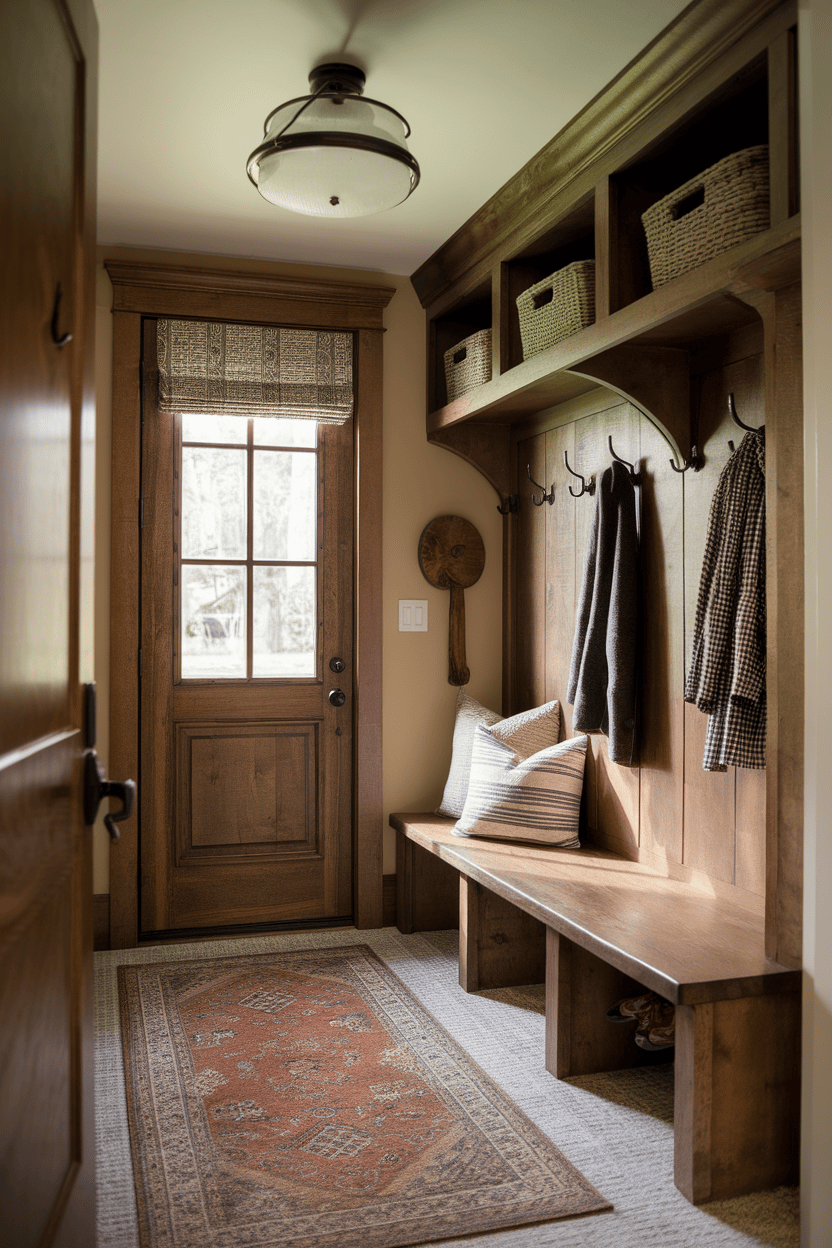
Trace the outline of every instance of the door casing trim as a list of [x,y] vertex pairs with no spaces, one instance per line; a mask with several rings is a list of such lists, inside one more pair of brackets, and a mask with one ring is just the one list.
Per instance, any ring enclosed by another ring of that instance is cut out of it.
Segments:
[[[379,928],[383,922],[382,693],[381,599],[382,577],[382,352],[383,312],[396,289],[221,270],[104,261],[113,286],[112,532],[110,634],[110,774],[136,777],[139,760],[141,405],[140,378],[142,318],[146,316],[187,317],[350,331],[355,334],[357,363],[355,404],[354,577],[355,647],[354,706],[353,913],[356,928]],[[134,818],[121,825],[121,839],[110,846],[110,948],[135,948],[139,932],[139,862],[138,821]]]

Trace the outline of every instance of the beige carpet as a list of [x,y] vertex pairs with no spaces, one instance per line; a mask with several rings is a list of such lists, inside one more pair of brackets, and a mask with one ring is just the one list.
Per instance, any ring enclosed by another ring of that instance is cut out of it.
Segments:
[[[748,1248],[752,1245],[795,1248],[798,1244],[797,1191],[789,1189],[694,1208],[673,1186],[672,1066],[556,1081],[543,1066],[544,1030],[542,988],[512,989],[467,995],[457,986],[456,932],[403,936],[392,928],[377,932],[361,932],[359,938],[382,958],[453,1037],[616,1208],[600,1216],[442,1241],[446,1248]],[[355,944],[357,932],[350,930],[164,946],[96,954],[98,1213],[98,1248],[138,1248],[138,1237],[119,1028],[116,970],[117,965]]]

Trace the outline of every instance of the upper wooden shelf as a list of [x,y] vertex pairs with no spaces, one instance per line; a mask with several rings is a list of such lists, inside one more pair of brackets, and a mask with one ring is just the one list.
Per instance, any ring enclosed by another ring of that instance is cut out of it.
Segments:
[[[427,436],[469,421],[515,422],[604,384],[639,404],[641,389],[628,390],[628,378],[644,371],[626,364],[639,358],[651,368],[671,365],[672,354],[681,353],[697,342],[739,329],[757,319],[755,307],[760,291],[774,289],[800,278],[800,216],[796,215],[720,255],[708,263],[602,319],[554,347],[519,364],[427,416]],[[615,350],[627,346],[626,354]]]

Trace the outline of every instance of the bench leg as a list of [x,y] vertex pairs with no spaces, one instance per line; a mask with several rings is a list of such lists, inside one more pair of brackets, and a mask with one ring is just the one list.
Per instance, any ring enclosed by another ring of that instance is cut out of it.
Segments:
[[676,1186],[693,1203],[697,1204],[798,1181],[800,1050],[800,993],[787,994],[677,1007],[676,1032],[674,1129]]
[[459,981],[462,988],[469,992],[485,989],[542,983],[544,978],[545,958],[545,930],[543,924],[501,897],[460,874],[459,885],[459,924],[460,930]]
[[644,1062],[645,1054],[634,1042],[635,1028],[631,1025],[610,1023],[605,1017],[606,1010],[618,999],[644,991],[641,985],[552,929],[547,927],[546,994],[546,1069],[557,1078],[628,1068]]
[[429,852],[397,830],[397,927],[403,933],[457,928],[459,924],[459,872],[434,854]]

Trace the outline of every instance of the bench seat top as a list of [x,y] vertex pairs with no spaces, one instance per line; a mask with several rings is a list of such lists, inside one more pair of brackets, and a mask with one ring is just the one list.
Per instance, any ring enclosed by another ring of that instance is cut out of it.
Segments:
[[738,889],[736,899],[713,895],[706,887],[665,877],[651,867],[592,846],[575,850],[453,836],[454,819],[424,813],[391,814],[390,825],[462,873],[527,912],[567,938],[676,1004],[693,1004],[800,990],[801,972],[766,958],[763,899]]

